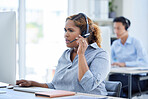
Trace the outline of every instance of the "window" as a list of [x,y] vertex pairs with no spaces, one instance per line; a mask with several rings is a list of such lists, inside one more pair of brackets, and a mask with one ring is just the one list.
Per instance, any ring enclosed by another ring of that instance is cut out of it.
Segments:
[[64,39],[64,30],[65,20],[67,16],[67,14],[68,0],[26,0],[26,75],[25,79],[29,79],[34,80],[41,82],[48,82],[52,80],[53,75],[51,71],[52,67],[57,65],[58,60],[63,52],[66,48],[65,42]]

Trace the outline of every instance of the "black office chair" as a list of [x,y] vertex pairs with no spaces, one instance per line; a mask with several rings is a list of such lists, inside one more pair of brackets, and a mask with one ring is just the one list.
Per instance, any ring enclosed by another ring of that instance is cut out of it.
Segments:
[[109,96],[120,97],[120,96],[122,85],[123,84],[119,81],[106,81],[105,83],[105,87],[107,91],[108,95]]
[[[138,79],[138,83],[137,81],[139,92],[136,92],[131,95],[134,96],[141,96],[143,94],[148,94],[148,72],[147,75],[143,76],[139,76]],[[146,84],[145,89],[142,90],[140,86],[140,81],[142,81],[145,80],[146,82]]]

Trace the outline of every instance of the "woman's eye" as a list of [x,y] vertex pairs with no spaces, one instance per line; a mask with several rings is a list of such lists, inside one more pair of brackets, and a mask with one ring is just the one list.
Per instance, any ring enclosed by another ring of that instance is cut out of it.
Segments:
[[66,28],[64,28],[64,31],[67,32],[68,31],[69,32],[73,32],[73,30],[71,29],[66,30]]
[[72,32],[74,31],[70,29],[69,31]]

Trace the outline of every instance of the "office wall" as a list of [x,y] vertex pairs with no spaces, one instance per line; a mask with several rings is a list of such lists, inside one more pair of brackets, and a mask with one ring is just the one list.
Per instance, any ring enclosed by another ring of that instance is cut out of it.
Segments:
[[68,0],[68,15],[76,14],[82,12],[87,14],[88,16],[89,12],[89,5],[88,4],[89,0]]
[[114,5],[118,6],[117,7],[115,10],[116,12],[116,16],[122,16],[123,14],[123,0],[114,0]]
[[92,19],[99,19],[97,18],[102,19],[107,19],[108,17],[108,0],[68,0],[68,15],[76,14],[81,12],[86,14],[86,15]]
[[147,44],[148,40],[148,9],[147,11],[148,7],[148,0],[123,0],[123,15],[131,20],[132,24],[131,25],[130,31],[129,29],[130,35],[131,35],[138,39],[142,42],[142,44],[145,48],[148,54],[148,42]]

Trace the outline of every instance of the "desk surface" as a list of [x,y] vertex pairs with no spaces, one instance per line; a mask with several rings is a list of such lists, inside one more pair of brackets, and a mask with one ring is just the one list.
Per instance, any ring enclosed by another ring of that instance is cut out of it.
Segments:
[[[32,93],[23,92],[19,91],[15,91],[12,89],[0,88],[0,91],[6,91],[6,93],[2,94],[0,94],[0,99],[49,99],[47,98],[41,97],[37,97]],[[77,93],[76,96],[80,96],[78,95],[83,96],[81,95],[85,96],[89,96],[94,97],[103,98],[107,97],[107,99],[122,99],[124,98],[112,97],[97,95],[87,94],[81,93]],[[68,96],[66,97],[52,98],[53,99],[70,99],[67,97],[71,97],[73,96]]]
[[129,74],[135,74],[148,73],[148,68],[136,67],[114,67],[112,68],[111,69],[111,73],[116,73]]

